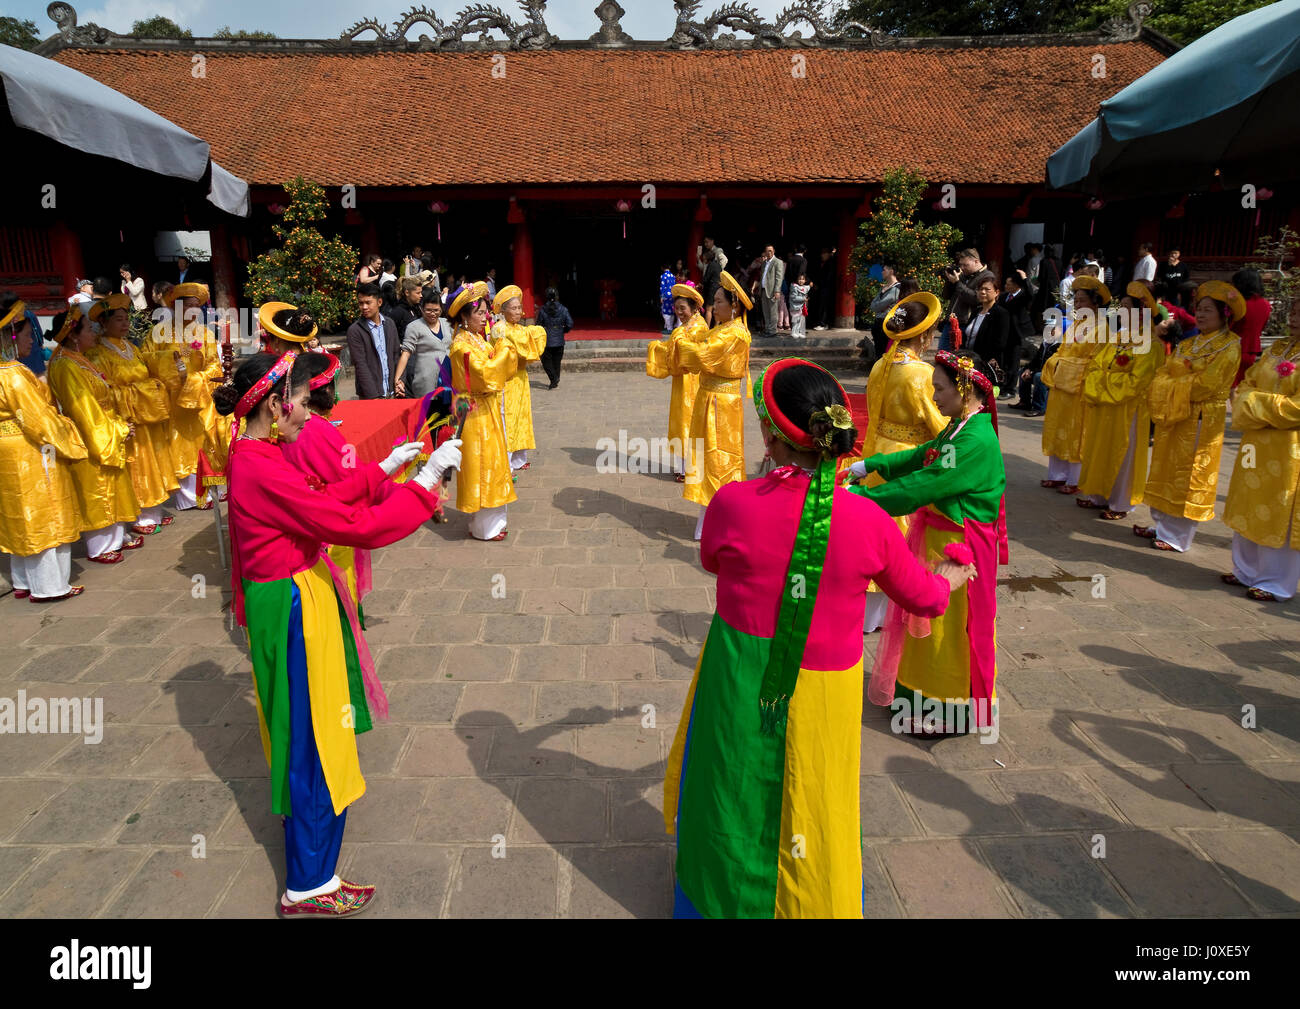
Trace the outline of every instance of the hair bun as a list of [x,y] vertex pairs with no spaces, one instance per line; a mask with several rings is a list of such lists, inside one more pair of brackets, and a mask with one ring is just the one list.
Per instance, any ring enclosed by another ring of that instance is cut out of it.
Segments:
[[213,390],[212,395],[213,401],[218,413],[226,417],[233,414],[240,398],[237,390],[232,383],[226,383]]

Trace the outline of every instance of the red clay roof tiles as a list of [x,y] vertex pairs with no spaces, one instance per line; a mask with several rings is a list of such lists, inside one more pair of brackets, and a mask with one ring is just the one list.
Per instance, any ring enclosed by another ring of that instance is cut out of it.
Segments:
[[[328,185],[389,186],[466,184],[721,183],[871,183],[896,164],[911,164],[933,181],[996,184],[1038,184],[1048,155],[1094,117],[1099,103],[1164,59],[1144,41],[1111,45],[873,50],[628,51],[570,50],[505,54],[504,76],[494,76],[492,53],[422,53],[206,52],[205,77],[191,75],[191,52],[64,48],[53,57],[125,93],[208,141],[217,162],[253,184],[279,184],[299,174]],[[1106,55],[1105,77],[1092,76],[1094,52]],[[794,56],[805,58],[805,78],[792,74]]]

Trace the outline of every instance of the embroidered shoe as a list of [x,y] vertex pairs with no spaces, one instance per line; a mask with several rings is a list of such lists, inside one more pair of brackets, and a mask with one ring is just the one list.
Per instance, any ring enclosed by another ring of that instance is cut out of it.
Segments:
[[374,895],[374,887],[357,887],[351,884],[341,884],[339,888],[333,892],[312,897],[286,905],[282,900],[277,900],[277,910],[280,918],[339,918],[358,914],[368,906]]

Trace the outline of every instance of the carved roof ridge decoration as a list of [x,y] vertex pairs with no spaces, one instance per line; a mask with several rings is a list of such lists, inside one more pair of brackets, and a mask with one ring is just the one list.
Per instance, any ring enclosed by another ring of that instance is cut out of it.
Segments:
[[[560,40],[549,31],[545,21],[546,0],[517,0],[524,18],[517,21],[498,6],[474,2],[445,23],[429,6],[412,6],[389,27],[374,17],[358,20],[334,39],[144,39],[118,34],[93,23],[79,25],[75,8],[62,0],[48,4],[47,14],[59,30],[35,50],[45,56],[66,48],[165,49],[254,52],[313,51],[368,53],[379,51],[456,52],[612,49],[700,51],[822,47],[832,49],[994,48],[1108,44],[1144,40],[1167,55],[1181,47],[1143,24],[1155,9],[1152,2],[1137,0],[1129,5],[1126,17],[1111,17],[1090,34],[902,37],[853,22],[837,25],[825,16],[825,0],[793,1],[769,23],[749,3],[725,3],[698,21],[701,0],[672,0],[677,17],[673,34],[665,41],[635,40],[622,29],[623,8],[614,0],[605,0],[594,10],[601,27],[586,40]],[[418,24],[432,29],[411,40],[406,34]],[[803,23],[812,28],[810,36],[787,29]],[[746,32],[751,38],[737,38],[735,31]],[[492,31],[501,32],[505,39],[492,38]],[[359,38],[372,31],[375,38]]]

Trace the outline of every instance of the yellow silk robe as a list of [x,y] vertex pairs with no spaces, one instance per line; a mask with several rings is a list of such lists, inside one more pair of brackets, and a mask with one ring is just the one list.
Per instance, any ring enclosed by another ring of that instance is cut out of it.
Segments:
[[[169,398],[170,421],[168,425],[171,455],[176,477],[179,481],[197,472],[199,455],[204,447],[207,437],[202,410],[201,394],[206,392],[210,401],[208,384],[202,373],[202,350],[193,350],[186,345],[173,345],[165,344],[154,350],[144,350],[141,354],[151,375],[166,387]],[[174,354],[179,351],[187,366],[186,378],[181,380]]]
[[[873,366],[867,382],[868,427],[863,439],[862,459],[875,454],[910,450],[935,438],[949,423],[933,402],[933,367],[909,350],[895,350],[890,357],[878,360]],[[878,473],[872,472],[862,482],[865,486],[874,487],[886,482]],[[909,525],[909,516],[897,516],[894,521],[905,536]],[[868,591],[881,591],[873,581],[868,587]]]
[[87,360],[60,347],[51,357],[48,369],[50,386],[64,415],[74,423],[87,449],[88,458],[74,462],[71,469],[83,525],[86,530],[98,530],[123,522],[132,522],[140,515],[140,509],[127,467],[129,424],[117,414],[112,389]]
[[461,330],[455,334],[450,352],[453,387],[458,396],[469,395],[474,406],[466,417],[462,435],[462,463],[457,476],[457,510],[467,513],[501,506],[516,500],[502,420],[502,395],[506,384],[516,372],[518,357],[510,340],[502,340],[492,345],[476,334]]
[[504,398],[506,447],[508,452],[535,449],[535,443],[531,407],[531,393],[526,367],[528,361],[538,361],[546,345],[546,330],[542,327],[508,323],[502,318],[492,328],[493,344],[505,340],[515,349],[517,357],[516,372],[510,377],[503,391]]
[[750,334],[743,318],[736,318],[709,330],[700,342],[676,341],[670,345],[669,368],[700,374],[700,382],[693,409],[689,438],[693,445],[704,444],[704,460],[692,459],[696,480],[689,473],[683,491],[685,499],[706,506],[720,487],[727,483],[745,479],[743,422],[745,386],[748,370]]
[[1240,338],[1228,329],[1210,334],[1199,334],[1180,343],[1154,377],[1147,395],[1152,418],[1156,424],[1150,467],[1144,501],[1148,506],[1173,516],[1205,522],[1213,518],[1219,468],[1226,418],[1226,401],[1239,366],[1241,354]]
[[686,323],[674,328],[668,340],[652,340],[647,347],[646,372],[649,377],[660,379],[672,377],[668,426],[669,444],[678,446],[677,452],[684,460],[689,458],[690,427],[699,381],[698,374],[671,368],[669,364],[672,343],[681,340],[698,343],[705,339],[709,327],[703,316],[697,313]]
[[[1295,509],[1300,488],[1300,364],[1300,338],[1277,341],[1246,371],[1233,404],[1232,426],[1242,431],[1241,447],[1234,466],[1223,519],[1228,526],[1251,541],[1267,547],[1282,548],[1290,535],[1291,549],[1300,548],[1300,513]],[[1292,371],[1284,376],[1277,371],[1278,364],[1289,360]]]
[[[83,530],[68,462],[87,458],[86,448],[72,421],[58,413],[48,388],[25,366],[12,360],[0,362],[0,551],[20,557],[30,557],[52,547],[75,541]],[[53,452],[41,452],[44,446],[52,446]]]
[[1147,390],[1164,356],[1164,344],[1153,336],[1146,353],[1139,355],[1130,343],[1120,342],[1104,345],[1087,363],[1083,387],[1085,406],[1082,441],[1082,465],[1078,486],[1082,494],[1107,497],[1113,488],[1128,452],[1131,438],[1136,440],[1131,485],[1131,500],[1134,504],[1142,502],[1147,473],[1149,424]]
[[1043,453],[1073,463],[1082,462],[1082,443],[1086,403],[1083,396],[1083,379],[1090,359],[1105,347],[1105,327],[1100,324],[1097,339],[1090,341],[1065,340],[1056,352],[1045,362],[1042,373],[1042,383],[1051,390],[1044,418],[1041,443]]
[[87,358],[107,376],[112,387],[118,414],[136,424],[137,430],[128,454],[127,466],[141,509],[161,505],[178,486],[171,449],[170,414],[170,396],[165,385],[151,375],[145,362],[135,348],[124,340],[101,337],[100,342],[88,350]]

